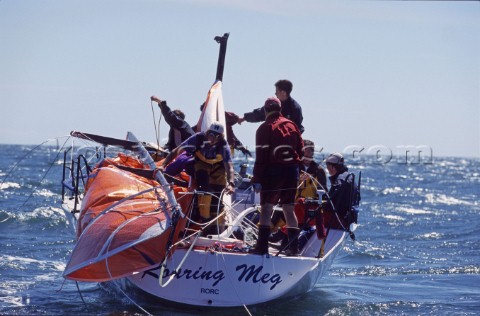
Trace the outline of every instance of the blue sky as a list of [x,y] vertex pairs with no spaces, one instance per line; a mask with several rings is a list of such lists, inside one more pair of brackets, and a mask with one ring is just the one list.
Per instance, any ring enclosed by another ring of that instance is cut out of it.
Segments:
[[[198,120],[199,108],[215,78],[218,49],[214,36],[230,32],[224,75],[224,98],[226,109],[240,115],[262,105],[265,99],[274,94],[274,83],[279,79],[290,79],[294,85],[292,96],[303,106],[305,138],[312,139],[324,153],[364,148],[363,153],[375,153],[378,149],[400,154],[404,147],[431,148],[434,156],[480,157],[480,2],[394,1],[256,1],[252,0],[110,1],[24,1],[0,0],[0,143],[37,144],[47,139],[67,135],[72,129],[122,138],[130,131],[143,141],[156,141],[149,96],[154,94],[166,100],[174,108],[183,109],[192,125]],[[233,130],[244,143],[253,149],[255,131],[259,124],[244,123]],[[161,121],[161,138],[167,137],[169,127]]]

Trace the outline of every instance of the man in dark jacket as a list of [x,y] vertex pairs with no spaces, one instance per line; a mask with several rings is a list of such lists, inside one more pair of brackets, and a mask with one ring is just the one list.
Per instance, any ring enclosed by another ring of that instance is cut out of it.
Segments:
[[[290,94],[293,88],[293,84],[288,80],[280,80],[275,83],[276,92],[275,93],[276,97],[281,101],[281,112],[282,116],[290,120],[296,124],[302,134],[304,133],[304,128],[302,124],[303,120],[302,110],[300,105],[290,96]],[[243,118],[240,119],[239,123],[244,121],[251,122],[261,122],[265,120],[265,112],[263,108],[258,108],[249,113],[245,113]]]
[[165,100],[160,100],[157,96],[152,96],[150,100],[157,102],[163,116],[164,116],[165,120],[170,127],[168,141],[165,146],[170,152],[181,144],[181,143],[194,134],[194,132],[190,125],[185,121],[185,115],[182,111],[177,109],[172,111],[168,106]]
[[286,220],[290,246],[286,253],[288,255],[298,255],[298,222],[294,212],[294,205],[303,145],[301,134],[296,124],[280,115],[281,103],[275,96],[267,99],[263,107],[266,114],[266,120],[258,128],[256,134],[256,158],[251,181],[256,191],[260,193],[260,202],[261,206],[259,231],[257,244],[253,252],[262,255],[268,253],[268,240],[270,233],[270,223],[273,206],[279,203],[282,204],[283,212]]
[[348,172],[348,168],[344,164],[344,157],[339,153],[332,153],[325,160],[331,184],[330,190],[328,192],[329,200],[331,201],[322,204],[322,209],[325,211],[335,212],[338,216],[337,220],[335,215],[328,225],[334,228],[348,228],[348,221],[347,217],[351,207],[353,198],[352,191],[354,185],[352,175]]

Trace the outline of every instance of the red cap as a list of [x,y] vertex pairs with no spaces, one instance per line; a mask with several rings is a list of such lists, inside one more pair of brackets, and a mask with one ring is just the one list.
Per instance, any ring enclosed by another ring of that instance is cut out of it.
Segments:
[[265,102],[264,106],[265,112],[278,111],[282,110],[281,109],[281,104],[280,100],[276,97],[269,97]]

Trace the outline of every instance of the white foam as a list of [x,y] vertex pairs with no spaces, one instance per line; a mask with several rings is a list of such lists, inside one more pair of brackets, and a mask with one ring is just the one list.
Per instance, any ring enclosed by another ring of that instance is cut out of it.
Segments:
[[[4,281],[0,282],[0,305],[3,307],[20,307],[28,305],[30,303],[30,299],[28,295],[23,295],[19,293],[30,286],[35,283],[32,281],[22,281],[16,280],[14,281]],[[23,296],[18,296],[19,294]]]
[[436,194],[430,193],[425,195],[426,202],[432,204],[436,204],[441,203],[439,204],[454,205],[470,205],[468,206],[474,205],[473,203],[461,200],[456,198],[450,197],[444,194]]
[[17,215],[18,219],[22,221],[31,219],[32,218],[39,218],[60,219],[64,219],[64,212],[60,208],[46,207],[39,207],[30,212],[24,212],[20,213]]
[[400,193],[404,190],[402,188],[398,187],[394,187],[392,188],[387,188],[382,191],[382,194],[386,195],[387,194],[391,194]]
[[25,301],[23,297],[13,296],[0,296],[0,302],[2,303],[1,305],[8,307],[20,307],[25,306],[24,301]]
[[20,184],[13,182],[3,182],[5,183],[0,183],[0,189],[15,188],[17,189],[20,188]]
[[397,210],[404,213],[417,215],[420,214],[432,214],[433,212],[428,210],[420,209],[411,208],[405,207],[398,207]]
[[53,281],[58,280],[58,273],[56,272],[51,272],[53,273],[42,274],[36,275],[35,278],[36,281]]
[[63,271],[66,266],[64,262],[60,261],[47,261],[39,260],[32,258],[16,256],[5,255],[0,256],[0,261],[4,262],[5,265],[14,268],[18,269],[19,268],[24,269],[28,268],[28,266],[32,265],[36,265],[39,271],[46,270],[44,269],[52,270],[52,268],[57,271]]
[[426,238],[434,239],[438,239],[442,237],[442,234],[436,232],[432,232],[430,233],[426,233],[422,235],[421,236],[421,237]]
[[400,216],[392,215],[387,215],[385,216],[384,217],[384,218],[392,220],[402,221],[406,219]]
[[42,190],[38,190],[34,192],[35,197],[36,196],[51,197],[58,195],[57,194],[51,191],[44,189],[40,189]]

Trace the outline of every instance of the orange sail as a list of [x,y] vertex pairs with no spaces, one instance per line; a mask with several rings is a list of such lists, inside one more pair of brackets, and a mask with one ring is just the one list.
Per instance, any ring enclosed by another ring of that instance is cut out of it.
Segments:
[[[155,266],[165,258],[168,249],[178,238],[179,232],[184,229],[186,220],[180,217],[172,221],[172,208],[162,187],[154,180],[139,176],[131,172],[121,169],[121,167],[142,168],[144,164],[130,156],[120,155],[116,158],[111,160],[107,159],[100,163],[89,176],[78,222],[78,240],[64,273],[65,278],[82,281],[95,281],[99,282],[124,277]],[[188,209],[190,195],[178,196],[178,193],[185,189],[176,188],[179,203],[183,210]]]

